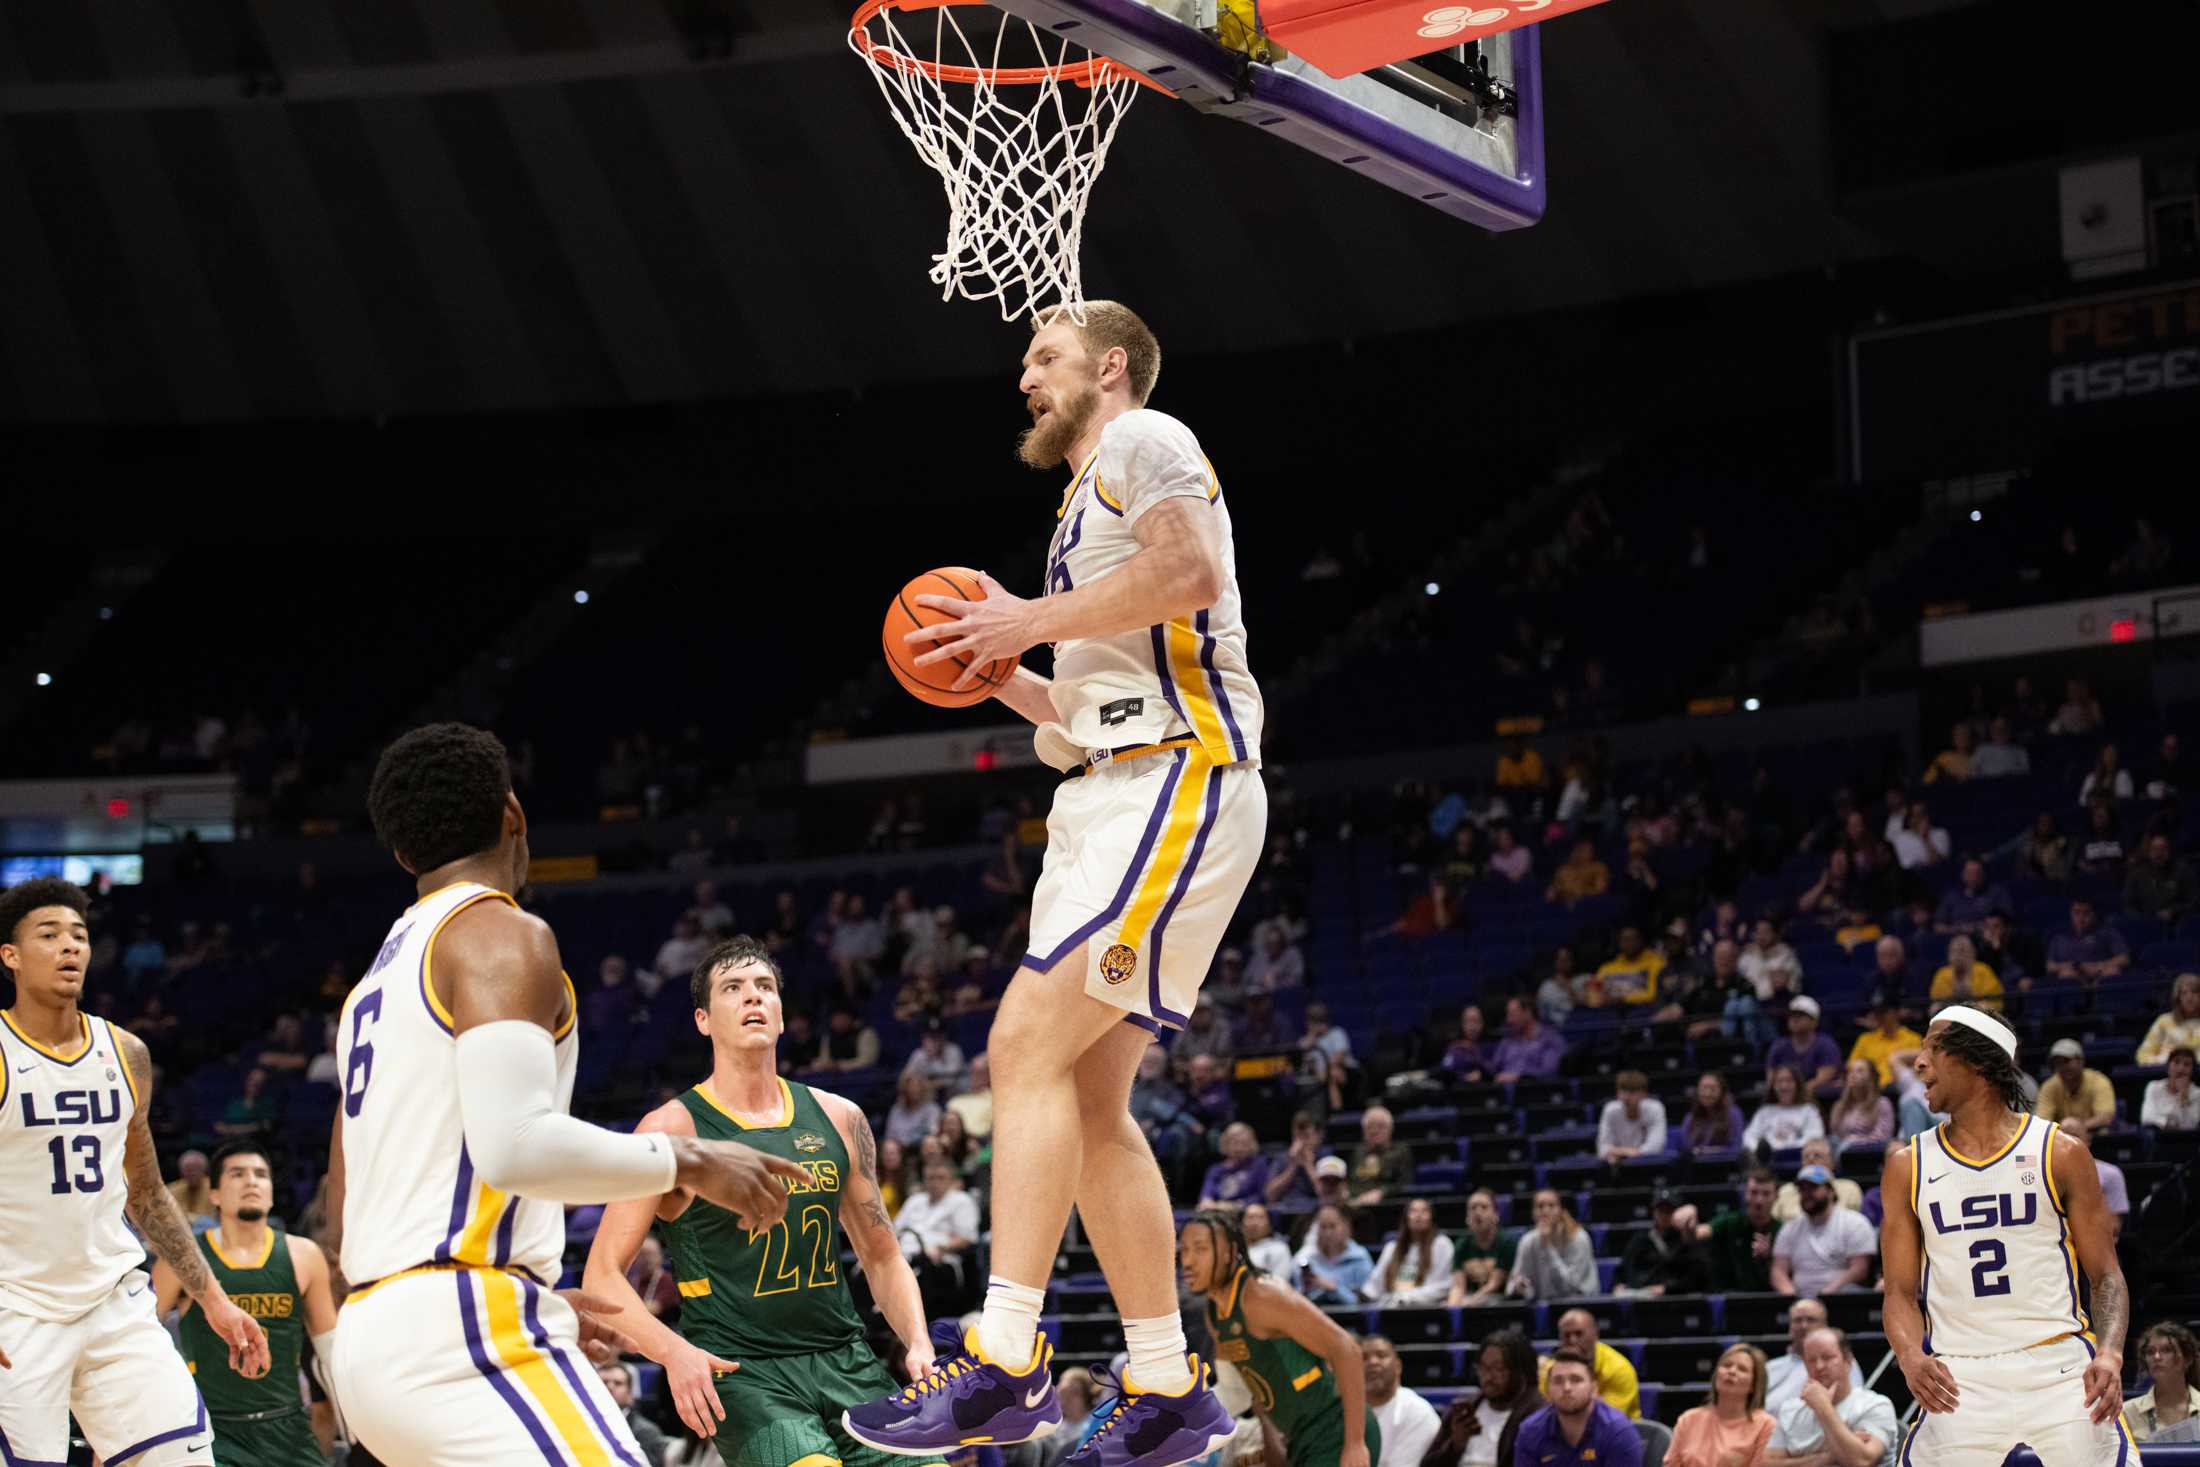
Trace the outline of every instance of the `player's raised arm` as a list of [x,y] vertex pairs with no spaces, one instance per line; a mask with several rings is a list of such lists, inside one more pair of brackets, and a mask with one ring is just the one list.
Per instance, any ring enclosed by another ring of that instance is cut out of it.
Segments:
[[1331,1367],[1341,1408],[1344,1443],[1338,1467],[1371,1467],[1366,1439],[1366,1385],[1363,1355],[1359,1341],[1303,1296],[1269,1277],[1254,1277],[1245,1286],[1241,1307],[1247,1326],[1264,1335],[1282,1334],[1323,1359]]
[[1924,1319],[1919,1303],[1921,1246],[1920,1226],[1911,1201],[1915,1149],[1908,1145],[1890,1147],[1883,1165],[1881,1251],[1884,1281],[1883,1316],[1887,1337],[1914,1398],[1925,1412],[1952,1412],[1957,1404],[1957,1385],[1947,1365],[1923,1351]]
[[875,1137],[866,1115],[851,1101],[813,1088],[811,1093],[834,1122],[849,1150],[853,1173],[844,1180],[839,1211],[841,1225],[869,1281],[873,1299],[905,1349],[904,1366],[912,1382],[929,1373],[934,1358],[919,1286],[898,1239],[878,1189]]
[[466,1144],[478,1176],[496,1189],[567,1205],[653,1197],[682,1186],[735,1212],[752,1229],[771,1227],[783,1218],[787,1193],[779,1178],[806,1175],[791,1163],[736,1144],[662,1135],[616,1133],[573,1118],[557,1106],[557,1062],[552,1033],[565,1016],[567,989],[555,941],[545,923],[507,903],[484,901],[463,909],[442,931],[436,952],[436,976],[448,992],[458,1053],[457,1078]]
[[127,1214],[158,1261],[166,1263],[177,1279],[179,1291],[200,1305],[210,1326],[229,1346],[231,1368],[250,1378],[265,1374],[270,1365],[269,1347],[263,1328],[231,1302],[205,1262],[186,1218],[163,1180],[149,1122],[154,1081],[149,1051],[142,1041],[112,1023],[108,1026],[135,1083],[137,1106],[128,1128],[125,1150]]
[[2121,1376],[2129,1315],[2129,1293],[2115,1249],[2113,1228],[2090,1151],[2084,1142],[2058,1128],[2049,1137],[2048,1178],[2060,1197],[2070,1225],[2072,1239],[2091,1286],[2090,1324],[2096,1339],[2093,1357],[2084,1371],[2086,1403],[2095,1425],[2115,1420],[2122,1406]]

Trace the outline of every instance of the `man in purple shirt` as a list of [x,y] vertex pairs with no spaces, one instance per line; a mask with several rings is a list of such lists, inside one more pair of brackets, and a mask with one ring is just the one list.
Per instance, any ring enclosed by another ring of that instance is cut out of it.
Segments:
[[1843,1072],[1842,1055],[1833,1040],[1819,1031],[1820,1006],[1815,999],[1800,994],[1790,1000],[1787,1019],[1788,1035],[1769,1045],[1766,1062],[1768,1074],[1784,1066],[1793,1066],[1804,1078],[1806,1087],[1815,1090],[1840,1084]]
[[1938,933],[1975,935],[1988,914],[2011,906],[2007,891],[1998,884],[1988,884],[1985,863],[1974,855],[1964,859],[1959,884],[1942,895],[1934,915],[1933,928]]
[[1270,1173],[1265,1160],[1260,1154],[1257,1138],[1251,1126],[1237,1121],[1224,1130],[1219,1144],[1223,1159],[1210,1167],[1202,1184],[1199,1206],[1206,1208],[1225,1203],[1241,1206],[1263,1200]]
[[1547,1077],[1557,1074],[1566,1047],[1557,1032],[1540,1024],[1530,1000],[1517,995],[1508,999],[1506,1011],[1506,1036],[1498,1045],[1495,1057],[1497,1082],[1509,1083],[1525,1076]]
[[2131,963],[2128,943],[2115,928],[2101,925],[2092,902],[2080,897],[2071,903],[2071,930],[2051,939],[2046,967],[2051,977],[2074,980],[2090,988],[2104,979],[2121,976]]
[[1528,1416],[1518,1429],[1513,1462],[1503,1467],[1632,1467],[1642,1467],[1642,1445],[1634,1425],[1622,1412],[1597,1397],[1591,1359],[1575,1347],[1562,1346],[1551,1353],[1545,1389],[1548,1404]]

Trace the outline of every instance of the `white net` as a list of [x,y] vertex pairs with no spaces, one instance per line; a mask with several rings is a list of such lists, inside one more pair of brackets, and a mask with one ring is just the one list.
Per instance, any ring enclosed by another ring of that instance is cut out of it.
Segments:
[[[1004,320],[1019,320],[1040,309],[1063,305],[1083,325],[1081,238],[1088,201],[1122,117],[1143,83],[1133,73],[1003,12],[991,39],[973,39],[949,2],[932,8],[929,24],[911,22],[915,37],[898,25],[892,4],[865,4],[850,31],[851,46],[866,60],[899,127],[942,183],[949,212],[946,246],[934,257],[929,276],[944,299],[998,300]],[[930,51],[919,50],[929,29]]]

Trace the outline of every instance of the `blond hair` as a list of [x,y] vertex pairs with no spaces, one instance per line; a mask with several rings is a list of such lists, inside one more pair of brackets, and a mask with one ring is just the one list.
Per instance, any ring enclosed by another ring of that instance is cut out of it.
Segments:
[[[1723,1365],[1727,1358],[1738,1353],[1744,1355],[1750,1361],[1752,1372],[1752,1383],[1747,1396],[1747,1407],[1750,1412],[1763,1411],[1767,1391],[1768,1359],[1763,1350],[1751,1344],[1738,1343],[1728,1347],[1718,1358],[1718,1365]],[[1713,1394],[1709,1404],[1716,1406],[1715,1366]]]
[[1091,299],[1083,304],[1084,322],[1080,327],[1064,306],[1055,306],[1033,313],[1030,330],[1035,334],[1064,319],[1071,325],[1088,355],[1097,359],[1116,347],[1125,350],[1125,373],[1136,406],[1144,406],[1157,382],[1161,364],[1161,348],[1153,332],[1135,312],[1118,302]]

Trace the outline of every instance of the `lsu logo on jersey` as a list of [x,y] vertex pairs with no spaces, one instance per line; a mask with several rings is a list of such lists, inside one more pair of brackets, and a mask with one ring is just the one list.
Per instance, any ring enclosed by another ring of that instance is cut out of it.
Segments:
[[23,1120],[25,1128],[114,1124],[122,1118],[126,1110],[123,1093],[118,1089],[102,1090],[65,1090],[55,1092],[51,1097],[53,1108],[52,1114],[40,1114],[37,1095],[28,1093],[21,1096]]
[[2026,1192],[2018,1195],[2004,1194],[1975,1195],[1963,1198],[1954,1221],[1945,1217],[1942,1201],[1932,1201],[1928,1213],[1937,1233],[1952,1233],[1986,1229],[2007,1230],[2033,1223],[2037,1218],[2037,1193]]

